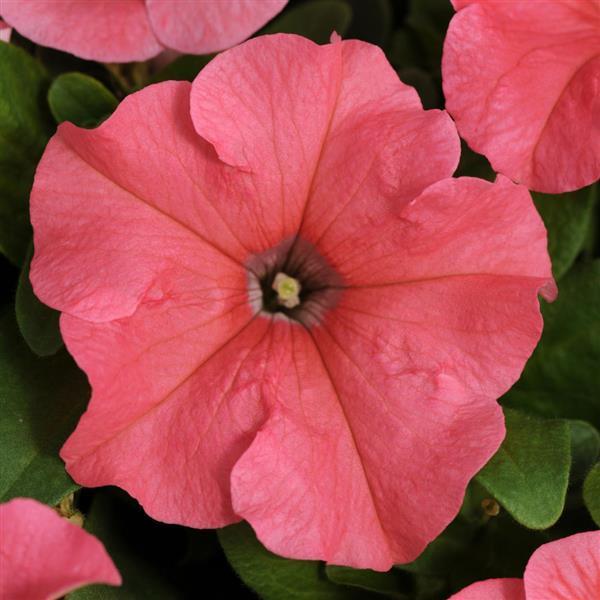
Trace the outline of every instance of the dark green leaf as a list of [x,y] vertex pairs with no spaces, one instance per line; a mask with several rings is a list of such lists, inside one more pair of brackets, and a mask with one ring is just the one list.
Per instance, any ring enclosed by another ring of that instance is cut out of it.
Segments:
[[419,22],[426,22],[430,27],[441,35],[444,35],[451,19],[455,12],[450,1],[446,0],[411,0],[410,7],[409,17]]
[[433,599],[447,598],[453,593],[465,587],[476,580],[505,577],[521,577],[528,559],[536,548],[548,539],[543,533],[522,527],[503,509],[493,518],[485,513],[482,502],[490,500],[490,493],[473,480],[467,489],[465,500],[458,516],[425,550],[416,560],[409,564],[399,565],[398,568],[414,574],[416,578],[416,598]]
[[412,570],[417,573],[418,589],[417,598],[430,597],[427,593],[423,593],[423,588],[432,582],[438,591],[432,595],[436,600],[448,598],[474,581],[494,578],[513,577],[522,577],[526,565],[532,553],[542,544],[548,541],[542,532],[527,529],[521,526],[504,511],[498,516],[491,519],[477,528],[466,530],[456,529],[449,537],[444,533],[429,545],[424,555],[411,564]]
[[496,180],[496,174],[486,158],[470,149],[465,142],[461,139],[461,155],[459,165],[455,174],[456,177],[466,176],[477,177],[491,181]]
[[596,462],[600,455],[600,435],[594,427],[585,421],[571,420],[568,422],[570,427],[571,445],[571,462],[570,481],[571,485],[581,483],[590,469]]
[[62,345],[62,340],[59,328],[59,319],[60,313],[41,303],[34,294],[29,277],[29,270],[32,253],[32,247],[30,247],[22,270],[19,279],[16,295],[15,309],[17,321],[22,334],[31,349],[39,356],[48,356],[56,353]]
[[95,493],[84,523],[84,528],[102,541],[120,573],[124,584],[120,587],[101,585],[88,586],[69,594],[69,600],[173,600],[185,597],[168,580],[164,571],[171,559],[170,555],[179,543],[178,528],[173,527],[173,535],[167,535],[165,540],[165,531],[169,534],[169,527],[152,521],[123,493],[115,490],[105,489]]
[[600,201],[598,200],[600,197],[600,184],[595,184],[596,188],[593,192],[595,196],[595,201],[592,208],[588,228],[582,250],[582,255],[587,260],[600,257]]
[[54,80],[48,92],[48,102],[52,113],[58,123],[69,121],[81,127],[95,127],[113,112],[118,103],[113,94],[101,83],[92,77],[81,73],[74,72],[61,75]]
[[47,108],[46,93],[49,81],[43,67],[23,50],[11,44],[0,42],[0,251],[16,265],[22,265],[31,236],[28,209],[28,200],[36,166],[53,128],[52,120]]
[[505,412],[507,435],[499,450],[477,476],[477,479],[517,521],[532,529],[545,529],[554,524],[561,515],[564,505],[568,482],[570,462],[570,430],[567,422],[559,420],[550,420],[535,418],[507,408]]
[[390,62],[396,69],[423,67],[422,54],[421,48],[418,37],[415,32],[407,28],[402,28],[393,33],[387,55]]
[[399,599],[407,597],[398,591],[401,589],[400,572],[393,569],[387,572],[378,572],[366,569],[355,569],[347,567],[328,565],[326,568],[326,574],[329,579],[337,584],[353,587],[375,593],[383,597]]
[[574,192],[557,195],[549,195],[537,193],[532,194],[537,208],[541,215],[548,231],[548,247],[552,261],[553,273],[556,279],[561,278],[568,270],[584,246],[594,204],[597,199],[598,191],[598,185],[596,184]]
[[82,59],[71,54],[47,47],[41,46],[34,46],[32,52],[35,57],[44,67],[52,79],[53,79],[64,73],[73,72],[84,72],[93,77],[100,79],[108,79],[109,77],[106,69],[106,65]]
[[304,36],[320,44],[329,43],[332,32],[336,31],[342,38],[346,33],[352,19],[352,11],[349,5],[340,0],[309,0],[309,1],[287,10],[264,28],[261,32],[262,34],[285,33],[292,33]]
[[78,488],[66,472],[57,452],[74,427],[89,397],[89,390],[85,376],[79,371],[70,357],[64,350],[49,358],[39,358],[32,354],[19,333],[14,317],[14,309],[10,306],[5,308],[0,317],[0,437],[2,441],[2,451],[0,455],[0,500],[4,501],[17,496],[32,497],[49,504],[56,504],[63,496]]
[[443,99],[440,66],[443,42],[448,22],[453,12],[451,5],[447,0],[420,0],[412,3],[403,27],[394,32],[387,52],[390,62],[397,70],[402,81],[416,88],[426,109],[433,108],[443,108]]
[[583,491],[584,501],[595,523],[600,527],[600,463],[597,463],[588,474],[584,483]]
[[349,39],[360,39],[383,47],[386,43],[391,32],[392,20],[392,9],[390,4],[390,0],[370,0],[366,2],[363,0],[344,0],[350,5],[352,12],[352,21],[346,35]]
[[435,108],[441,108],[442,101],[436,84],[430,74],[419,68],[413,67],[399,69],[398,74],[402,82],[415,88],[418,93],[424,108],[427,110]]
[[291,560],[274,555],[263,547],[248,524],[242,523],[219,530],[219,539],[229,562],[244,582],[261,596],[265,600],[336,600],[359,599],[370,597],[367,592],[336,585],[326,577],[324,564],[316,561]]
[[541,341],[528,363],[522,377],[502,400],[504,406],[521,407],[543,416],[579,419],[590,422],[596,429],[600,429],[600,403],[597,398],[600,387],[600,279],[600,260],[575,265],[559,282],[559,295],[556,302],[542,306],[544,318],[544,330]]
[[454,13],[451,3],[446,0],[419,0],[411,2],[411,9],[406,20],[407,27],[416,33],[421,47],[421,64],[426,67],[433,73],[439,73],[444,39],[449,22]]
[[159,71],[153,76],[151,81],[154,83],[169,80],[176,80],[193,81],[201,70],[206,66],[215,55],[211,54],[198,56],[194,55],[184,55],[178,57]]

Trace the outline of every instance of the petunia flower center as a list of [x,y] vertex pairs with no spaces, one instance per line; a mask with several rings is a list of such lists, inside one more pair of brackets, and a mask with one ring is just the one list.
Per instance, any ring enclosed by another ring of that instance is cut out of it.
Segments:
[[251,256],[247,263],[249,278],[249,298],[254,308],[266,314],[276,315],[280,314],[309,327],[321,321],[324,316],[338,301],[342,290],[342,282],[341,278],[314,246],[301,238],[291,238],[264,252]]
[[279,304],[287,308],[294,308],[300,304],[299,293],[300,295],[301,286],[298,280],[285,274],[285,273],[281,272],[277,273],[273,282],[272,287],[277,293],[278,297],[277,299]]

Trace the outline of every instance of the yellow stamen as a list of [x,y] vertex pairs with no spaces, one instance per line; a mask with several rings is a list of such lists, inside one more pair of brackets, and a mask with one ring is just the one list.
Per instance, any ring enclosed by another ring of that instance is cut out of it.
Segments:
[[298,280],[284,273],[280,272],[275,276],[272,287],[278,294],[278,303],[287,308],[293,308],[299,305],[300,303],[299,295],[301,290],[301,285]]

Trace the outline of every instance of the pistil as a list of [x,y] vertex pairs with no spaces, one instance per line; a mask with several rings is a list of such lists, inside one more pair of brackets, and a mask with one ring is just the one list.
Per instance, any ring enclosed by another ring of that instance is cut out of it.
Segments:
[[273,281],[272,287],[277,293],[277,300],[279,304],[289,309],[296,307],[300,304],[300,300],[299,296],[301,289],[301,285],[298,280],[282,272],[278,272]]

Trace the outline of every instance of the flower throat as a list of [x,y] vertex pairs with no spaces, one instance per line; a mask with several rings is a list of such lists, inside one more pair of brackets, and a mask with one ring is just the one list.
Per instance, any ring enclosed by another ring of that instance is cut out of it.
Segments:
[[260,254],[253,255],[247,264],[249,271],[249,291],[260,291],[260,310],[267,314],[281,314],[306,326],[312,325],[321,321],[326,312],[336,304],[342,289],[342,282],[340,277],[313,245],[300,238],[291,238]]

